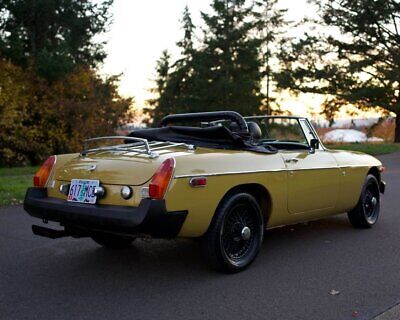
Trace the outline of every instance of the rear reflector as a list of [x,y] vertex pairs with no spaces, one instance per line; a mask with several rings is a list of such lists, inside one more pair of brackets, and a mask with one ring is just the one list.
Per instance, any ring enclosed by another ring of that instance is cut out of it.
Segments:
[[163,199],[164,196],[167,189],[172,176],[175,165],[175,160],[172,158],[168,158],[163,162],[157,170],[152,179],[149,185],[149,197],[153,199]]
[[202,187],[206,186],[207,182],[207,178],[205,177],[198,177],[194,178],[191,178],[189,182],[189,184],[193,187]]
[[40,168],[36,173],[33,179],[33,183],[34,187],[45,187],[46,184],[56,160],[56,156],[50,156],[43,164]]

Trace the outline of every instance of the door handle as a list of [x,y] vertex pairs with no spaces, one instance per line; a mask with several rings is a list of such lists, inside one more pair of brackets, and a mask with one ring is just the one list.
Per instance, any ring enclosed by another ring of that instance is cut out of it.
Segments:
[[297,163],[298,161],[298,159],[294,158],[290,159],[286,159],[285,162],[288,163]]

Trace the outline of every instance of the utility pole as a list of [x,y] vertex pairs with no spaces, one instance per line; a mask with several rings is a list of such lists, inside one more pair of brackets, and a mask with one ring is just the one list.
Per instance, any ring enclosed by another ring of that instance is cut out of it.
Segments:
[[265,0],[266,4],[264,13],[265,25],[264,32],[265,40],[265,45],[266,51],[264,57],[265,62],[266,78],[266,112],[268,116],[270,113],[270,69],[269,65],[270,61],[270,57],[269,44],[270,40],[269,19],[269,0]]

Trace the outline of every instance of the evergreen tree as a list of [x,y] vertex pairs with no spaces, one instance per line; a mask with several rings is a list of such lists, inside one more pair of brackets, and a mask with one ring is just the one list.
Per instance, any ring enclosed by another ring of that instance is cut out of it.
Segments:
[[192,91],[193,71],[193,57],[195,53],[193,37],[195,27],[192,21],[188,6],[184,10],[182,20],[183,38],[176,44],[181,50],[181,56],[172,66],[170,62],[170,55],[165,50],[157,63],[156,70],[156,87],[150,90],[158,97],[147,101],[151,108],[145,110],[153,120],[153,125],[157,126],[159,122],[162,118],[170,113],[180,113],[189,112],[190,108],[190,95]]
[[186,5],[181,22],[184,35],[182,40],[177,43],[178,48],[180,48],[181,57],[178,59],[172,67],[173,71],[171,73],[168,84],[166,94],[170,96],[170,102],[174,105],[172,107],[179,113],[190,112],[193,103],[194,83],[196,80],[195,76],[196,52],[194,45],[194,33],[195,27],[192,21],[189,9]]
[[170,113],[173,107],[171,103],[171,99],[167,93],[167,88],[170,75],[170,56],[167,50],[164,50],[156,65],[156,76],[155,80],[156,87],[149,90],[158,96],[153,99],[148,100],[147,103],[149,104],[150,108],[145,109],[145,112],[148,113],[154,125],[157,125],[162,118]]
[[[168,64],[168,74],[160,73],[160,61],[157,65],[157,77],[156,82],[161,79],[165,80],[165,86],[161,88],[157,85],[154,91],[158,94],[157,98],[149,101],[150,106],[156,109],[149,112],[154,118],[154,123],[158,122],[162,116],[170,113],[211,111],[220,110],[235,110],[244,114],[254,114],[259,113],[262,97],[260,90],[262,77],[260,48],[261,40],[256,37],[256,29],[257,25],[253,18],[253,7],[247,5],[245,0],[214,0],[211,6],[213,10],[212,14],[201,13],[204,21],[203,37],[196,49],[194,42],[194,35],[195,29],[188,8],[184,10],[182,21],[183,37],[177,44],[181,51],[181,57],[172,65]],[[163,65],[167,65],[165,59]]]
[[379,107],[396,114],[396,120],[395,141],[400,143],[400,2],[392,0],[330,0],[318,1],[311,1],[319,7],[320,18],[317,22],[319,26],[323,26],[327,31],[323,34],[309,34],[281,50],[281,60],[285,69],[279,76],[279,85],[284,88],[289,88],[298,92],[309,92],[332,95],[340,103],[345,101],[362,109]]
[[178,47],[181,48],[182,57],[187,59],[185,60],[189,60],[194,50],[194,42],[193,42],[195,26],[194,26],[188,6],[185,6],[182,19],[181,21],[182,25],[182,28],[184,32],[184,36],[182,40],[177,43]]
[[244,114],[254,114],[259,113],[262,97],[260,90],[260,86],[262,75],[260,70],[261,64],[259,57],[260,40],[253,35],[256,26],[252,17],[252,6],[248,6],[245,0],[214,0],[211,5],[214,12],[210,14],[202,13],[202,17],[205,23],[204,34],[204,40],[202,48],[197,57],[198,61],[197,82],[195,87],[197,101],[193,106],[195,111],[222,110],[234,110]]
[[256,3],[256,9],[254,14],[262,43],[261,47],[261,51],[263,66],[263,78],[266,87],[265,92],[265,98],[262,105],[261,110],[270,115],[273,112],[278,112],[277,108],[279,108],[275,101],[275,97],[271,97],[271,89],[276,89],[274,85],[274,76],[277,71],[276,68],[279,64],[277,57],[279,53],[279,44],[290,40],[286,36],[286,31],[290,23],[284,18],[287,10],[278,8],[278,0],[258,0]]
[[78,0],[3,0],[0,3],[0,56],[11,60],[14,64],[24,67],[33,66],[39,75],[49,80],[57,79],[70,72],[78,65],[85,65],[94,66],[105,59],[104,43],[93,39],[97,35],[103,33],[106,29],[110,20],[110,7],[113,0],[98,1]]

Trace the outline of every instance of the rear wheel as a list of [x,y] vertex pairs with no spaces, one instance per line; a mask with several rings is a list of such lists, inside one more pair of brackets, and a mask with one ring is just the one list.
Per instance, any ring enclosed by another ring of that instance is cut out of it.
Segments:
[[106,248],[113,249],[122,249],[130,246],[131,244],[135,239],[135,238],[116,235],[112,234],[102,233],[95,233],[97,234],[92,234],[91,237],[96,243]]
[[222,271],[231,273],[241,271],[251,264],[256,257],[261,247],[263,236],[264,227],[263,218],[260,207],[255,199],[252,195],[245,193],[237,193],[223,200],[219,206],[208,231],[202,239],[202,245],[203,253],[211,266],[215,269]]
[[368,175],[365,180],[361,194],[358,202],[355,208],[348,213],[348,217],[353,227],[358,228],[371,228],[377,221],[379,216],[380,206],[380,195],[379,184],[375,176],[371,175]]

